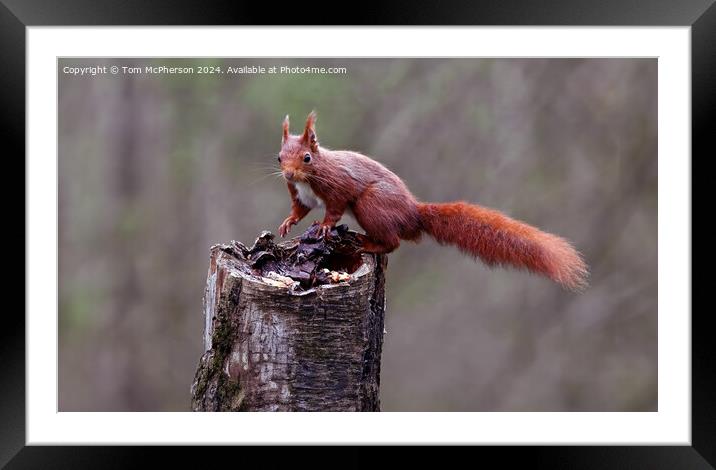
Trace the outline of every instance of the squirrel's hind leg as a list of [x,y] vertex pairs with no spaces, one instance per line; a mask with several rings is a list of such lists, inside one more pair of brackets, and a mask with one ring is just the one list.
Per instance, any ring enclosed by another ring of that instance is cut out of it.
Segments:
[[362,244],[360,251],[366,253],[386,254],[391,252],[398,248],[400,244],[399,240],[396,236],[395,240],[388,241],[380,240],[376,240],[366,235],[361,235],[359,238]]

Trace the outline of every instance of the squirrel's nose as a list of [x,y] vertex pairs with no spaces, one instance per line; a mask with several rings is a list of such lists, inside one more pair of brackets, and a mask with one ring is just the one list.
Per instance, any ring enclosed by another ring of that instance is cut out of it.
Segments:
[[294,172],[290,170],[286,170],[283,172],[285,179],[289,180],[293,179],[294,175]]

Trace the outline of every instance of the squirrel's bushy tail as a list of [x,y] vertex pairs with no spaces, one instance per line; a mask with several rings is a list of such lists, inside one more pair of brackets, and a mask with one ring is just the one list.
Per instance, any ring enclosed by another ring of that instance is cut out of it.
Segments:
[[490,266],[499,265],[507,265],[542,274],[570,289],[576,290],[586,287],[587,267],[581,256],[566,240],[538,229],[522,222],[512,219],[497,211],[464,202],[432,203],[419,204],[419,208],[423,229],[439,243],[456,245],[460,250],[480,259]]

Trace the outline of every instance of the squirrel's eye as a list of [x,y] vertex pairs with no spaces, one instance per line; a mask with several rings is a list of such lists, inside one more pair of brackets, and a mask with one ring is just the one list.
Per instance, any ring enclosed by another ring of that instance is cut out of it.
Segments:
[[306,153],[303,160],[305,163],[309,163],[311,160],[311,155],[307,153],[307,155]]
[[281,162],[281,159],[280,154],[277,158],[278,162]]

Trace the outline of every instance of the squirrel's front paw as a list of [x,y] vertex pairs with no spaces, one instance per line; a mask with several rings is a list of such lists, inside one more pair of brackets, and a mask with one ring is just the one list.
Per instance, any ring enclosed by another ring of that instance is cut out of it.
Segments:
[[289,216],[283,222],[279,227],[278,230],[279,234],[281,237],[285,237],[290,231],[292,226],[296,224],[298,221],[295,217]]

